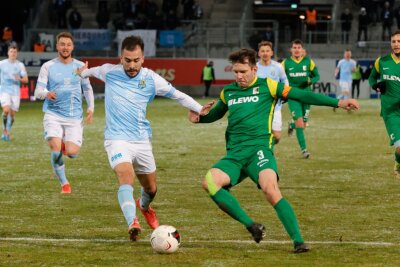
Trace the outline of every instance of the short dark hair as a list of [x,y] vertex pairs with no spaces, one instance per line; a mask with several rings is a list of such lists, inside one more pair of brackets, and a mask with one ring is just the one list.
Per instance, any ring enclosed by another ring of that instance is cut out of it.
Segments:
[[67,38],[71,39],[72,42],[74,42],[74,39],[72,33],[68,32],[60,32],[56,37],[57,42],[58,42],[60,38]]
[[400,29],[397,29],[396,31],[391,34],[391,38],[396,35],[400,34]]
[[131,51],[135,50],[138,45],[140,47],[143,52],[144,50],[144,43],[141,37],[132,35],[125,38],[122,43],[121,50],[121,51],[125,49]]
[[292,47],[294,44],[301,44],[299,45],[303,46],[303,42],[299,39],[296,39],[292,41],[291,43]]
[[248,48],[243,48],[239,50],[231,53],[229,56],[229,61],[233,64],[235,63],[248,64],[251,66],[255,66],[256,64],[256,60],[257,56],[256,52],[252,49]]

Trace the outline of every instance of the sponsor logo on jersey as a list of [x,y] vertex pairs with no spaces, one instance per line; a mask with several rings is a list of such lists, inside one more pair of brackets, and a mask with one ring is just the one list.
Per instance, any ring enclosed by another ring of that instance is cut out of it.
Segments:
[[257,96],[248,96],[244,97],[240,97],[236,99],[232,99],[228,101],[228,106],[245,103],[254,102],[254,103],[259,101],[259,97]]
[[302,66],[304,72],[305,71],[307,70],[307,66],[305,65]]
[[398,81],[400,82],[400,77],[393,75],[383,74],[383,80]]
[[294,73],[289,73],[289,76],[292,77],[305,77],[307,76],[307,72],[296,72]]
[[253,87],[253,96],[255,94],[259,94],[259,87],[255,87],[254,89]]

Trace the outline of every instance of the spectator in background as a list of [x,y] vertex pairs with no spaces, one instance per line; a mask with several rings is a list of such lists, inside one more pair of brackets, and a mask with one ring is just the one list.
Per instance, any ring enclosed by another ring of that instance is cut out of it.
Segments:
[[55,0],[54,3],[54,7],[56,11],[57,17],[57,21],[58,27],[59,29],[63,29],[67,27],[66,16],[67,11],[67,7],[66,0]]
[[77,9],[78,8],[74,7],[71,12],[69,16],[69,23],[71,28],[74,29],[79,29],[81,27],[82,21],[82,17],[80,13]]
[[186,20],[192,20],[193,18],[194,9],[193,8],[194,4],[194,0],[182,0],[181,4],[183,5],[183,19]]
[[107,2],[100,2],[98,11],[96,15],[96,20],[98,24],[98,28],[101,29],[107,29],[108,27],[108,23],[110,18],[108,9],[107,8]]
[[213,66],[213,61],[209,61],[207,65],[203,68],[201,76],[201,82],[204,83],[205,87],[205,89],[203,97],[204,98],[209,96],[209,90],[213,81],[215,84],[215,74]]
[[400,29],[400,5],[399,8],[398,6],[394,12],[394,16],[396,19],[397,25],[397,29]]
[[262,40],[263,39],[262,36],[263,34],[258,31],[254,31],[254,33],[249,37],[248,42],[249,46],[254,50],[257,51],[258,49],[258,45]]
[[[268,23],[270,24],[267,24],[265,33],[264,34],[262,37],[262,41],[268,41],[272,43],[274,43],[275,39],[274,30],[273,32],[272,24]],[[258,50],[258,45],[256,50],[257,52]]]
[[311,41],[313,40],[313,34],[316,30],[317,20],[317,12],[314,6],[309,6],[306,11],[306,23],[308,35],[309,35],[308,40]]
[[363,70],[358,62],[356,62],[356,65],[355,70],[352,74],[352,98],[356,97],[355,96],[355,90],[356,92],[356,96],[357,100],[359,98],[360,90],[360,85],[361,79],[364,80],[363,77]]
[[39,35],[36,39],[36,41],[33,46],[33,51],[36,52],[40,53],[45,51],[45,44],[41,42]]
[[393,12],[389,2],[386,1],[384,4],[384,10],[383,8],[381,19],[382,17],[382,41],[385,41],[385,33],[387,30],[388,35],[388,39],[391,35],[391,33],[393,22]]
[[366,11],[366,9],[367,8],[363,7],[360,9],[360,13],[358,19],[358,34],[357,41],[361,41],[361,35],[363,32],[364,36],[364,41],[368,41],[368,31],[369,17]]
[[345,8],[344,12],[342,13],[340,18],[341,20],[342,39],[342,43],[344,44],[348,44],[349,42],[349,34],[351,30],[352,23],[353,17],[351,13],[350,12],[349,8]]
[[2,38],[1,49],[1,54],[0,56],[8,56],[8,47],[13,46],[15,46],[16,48],[17,45],[13,38],[13,31],[11,27],[6,26],[6,27],[3,28]]
[[196,19],[201,19],[203,16],[203,10],[201,6],[198,1],[195,1],[193,7],[193,18]]
[[172,10],[171,9],[165,19],[165,24],[167,29],[169,30],[173,30],[177,28],[180,24],[180,21],[176,13]]

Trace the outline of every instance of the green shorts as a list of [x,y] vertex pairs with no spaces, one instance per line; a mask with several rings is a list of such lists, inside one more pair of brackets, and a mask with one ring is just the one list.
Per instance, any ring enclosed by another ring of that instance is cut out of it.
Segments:
[[211,167],[219,169],[226,173],[230,178],[230,184],[226,188],[232,187],[242,182],[245,178],[250,177],[252,181],[258,185],[259,173],[263,170],[267,169],[271,169],[276,172],[278,177],[278,171],[276,161],[273,152],[268,147],[268,145],[263,146],[257,145],[259,146],[245,146],[238,148],[232,149],[227,151],[227,155]]
[[390,140],[390,144],[391,146],[395,144],[394,143],[400,140],[400,116],[390,116],[385,118],[384,117],[384,121],[387,132]]
[[310,105],[306,104],[301,104],[303,103],[293,100],[288,100],[288,103],[292,118],[295,120],[301,117],[305,117],[306,113],[307,114],[307,118],[310,109]]

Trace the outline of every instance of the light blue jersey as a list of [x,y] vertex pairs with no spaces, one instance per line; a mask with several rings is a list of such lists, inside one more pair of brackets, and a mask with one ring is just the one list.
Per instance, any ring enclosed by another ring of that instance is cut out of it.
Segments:
[[101,66],[88,69],[82,72],[81,77],[95,77],[105,82],[105,109],[106,117],[105,140],[145,141],[151,140],[152,132],[149,122],[146,117],[147,106],[153,100],[156,95],[166,97],[177,100],[181,105],[199,113],[201,110],[202,106],[187,95],[174,88],[169,82],[153,71],[146,68],[141,68],[140,72],[134,77],[129,77],[125,72],[121,64],[105,64]]
[[[35,96],[41,99],[45,99],[43,106],[43,112],[50,113],[66,118],[75,119],[82,119],[82,89],[85,96],[89,109],[94,109],[93,90],[91,85],[89,79],[83,79],[75,73],[76,69],[82,67],[84,63],[75,59],[73,59],[71,63],[67,64],[61,63],[58,57],[43,64],[40,70],[35,92]],[[50,100],[45,97],[48,92],[56,92],[57,96],[57,100]]]
[[338,63],[337,68],[339,69],[340,73],[339,77],[339,81],[343,82],[347,82],[351,83],[352,81],[352,71],[356,66],[356,61],[355,61],[352,59],[347,60],[345,59],[341,59]]
[[27,72],[25,67],[23,63],[17,60],[12,63],[9,59],[5,59],[0,61],[0,79],[1,93],[5,93],[11,96],[20,96],[20,81],[15,78],[16,75],[23,77],[27,76]]
[[271,60],[269,65],[263,65],[258,62],[257,63],[258,70],[257,71],[257,76],[261,78],[270,78],[276,81],[281,82],[287,85],[289,85],[287,77],[285,72],[281,64],[276,61],[272,60]]
[[[257,76],[261,78],[270,78],[276,81],[284,83],[285,85],[289,85],[289,83],[285,72],[282,65],[278,62],[273,60],[271,60],[269,65],[263,65],[259,63],[261,62],[257,62],[257,68],[258,66],[257,72]],[[283,100],[279,99],[275,107],[275,111],[281,110],[283,102]]]

